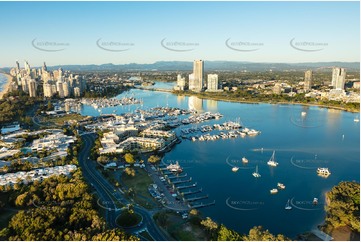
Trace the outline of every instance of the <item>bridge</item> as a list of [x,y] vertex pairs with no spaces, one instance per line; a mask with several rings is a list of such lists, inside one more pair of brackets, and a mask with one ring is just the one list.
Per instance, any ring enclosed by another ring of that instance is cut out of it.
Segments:
[[169,89],[160,88],[146,87],[138,86],[134,86],[135,89],[139,89],[144,90],[152,91],[167,92],[172,93],[173,90]]

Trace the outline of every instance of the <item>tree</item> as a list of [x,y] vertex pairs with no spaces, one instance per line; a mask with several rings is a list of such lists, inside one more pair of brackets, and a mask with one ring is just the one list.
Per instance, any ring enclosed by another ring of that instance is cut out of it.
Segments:
[[91,240],[94,241],[137,241],[140,239],[132,235],[128,235],[118,229],[111,229],[113,230],[108,230],[104,232],[94,235]]
[[325,219],[327,232],[329,232],[333,229],[338,227],[347,226],[352,230],[358,233],[360,232],[360,184],[353,182],[340,182],[337,186],[333,187],[326,195],[328,203],[326,209],[327,214]]
[[189,214],[193,216],[197,216],[198,215],[198,211],[195,209],[191,209],[189,213]]
[[135,170],[131,168],[128,167],[124,169],[124,172],[129,176],[134,177],[135,175]]
[[243,240],[252,241],[280,241],[291,240],[283,235],[280,235],[280,234],[276,236],[272,234],[267,230],[265,230],[261,227],[263,226],[256,226],[251,229],[250,230],[248,235],[243,236]]
[[221,241],[242,241],[242,236],[236,232],[227,228],[222,224],[220,226],[216,240]]
[[156,162],[160,161],[160,157],[158,156],[152,155],[148,158],[148,162],[151,163],[158,163]]
[[130,153],[128,153],[124,155],[124,157],[125,161],[129,164],[133,164],[135,161],[134,156]]
[[106,156],[100,156],[97,158],[97,162],[104,164],[105,164],[109,162],[109,158]]
[[203,225],[207,230],[211,231],[217,229],[218,227],[217,223],[213,221],[210,217],[205,218],[207,219],[201,221],[201,225]]

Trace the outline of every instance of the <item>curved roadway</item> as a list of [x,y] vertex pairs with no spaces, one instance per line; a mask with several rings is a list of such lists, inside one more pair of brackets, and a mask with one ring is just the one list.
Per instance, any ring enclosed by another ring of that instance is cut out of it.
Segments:
[[[131,204],[128,200],[124,198],[122,194],[106,179],[103,176],[96,168],[96,162],[89,159],[90,152],[96,138],[96,135],[92,133],[82,134],[83,146],[78,157],[80,167],[82,168],[82,172],[84,177],[97,192],[103,206],[107,208],[105,216],[106,222],[110,228],[114,228],[118,227],[116,223],[116,218],[120,213],[121,209],[119,205],[121,203],[125,205]],[[152,214],[147,210],[138,206],[134,206],[134,211],[142,215],[143,219],[142,224],[134,228],[126,229],[126,231],[133,234],[146,229],[153,239],[159,241],[167,241],[172,240],[160,230],[153,219]]]

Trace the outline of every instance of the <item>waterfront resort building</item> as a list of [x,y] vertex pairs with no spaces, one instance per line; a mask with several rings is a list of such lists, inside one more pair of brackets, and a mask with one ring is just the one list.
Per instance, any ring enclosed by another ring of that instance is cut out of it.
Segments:
[[141,133],[142,137],[153,138],[161,138],[165,140],[166,144],[168,144],[175,140],[176,138],[176,136],[174,132],[172,131],[156,130],[150,129],[146,129]]
[[161,138],[157,138],[135,137],[129,137],[123,141],[117,144],[119,140],[118,136],[112,132],[104,133],[101,143],[102,147],[98,149],[100,154],[108,154],[123,153],[127,151],[131,151],[148,152],[157,150],[161,149],[165,147],[165,140]]

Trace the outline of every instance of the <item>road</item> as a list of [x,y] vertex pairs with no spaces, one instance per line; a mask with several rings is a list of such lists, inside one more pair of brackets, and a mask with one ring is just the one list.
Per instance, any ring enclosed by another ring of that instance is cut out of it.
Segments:
[[[96,169],[96,162],[89,159],[90,151],[93,144],[96,138],[96,134],[82,134],[83,144],[84,144],[79,154],[78,158],[80,167],[82,168],[83,175],[86,180],[97,192],[101,201],[97,202],[106,210],[105,218],[107,224],[110,228],[114,228],[118,227],[116,223],[116,218],[120,213],[121,209],[119,203],[126,205],[131,204],[105,177]],[[133,234],[142,230],[146,229],[153,239],[159,241],[172,240],[160,230],[153,219],[152,213],[140,206],[134,204],[134,211],[138,213],[143,217],[143,221],[141,225],[137,227],[129,229],[124,229],[128,232]]]

